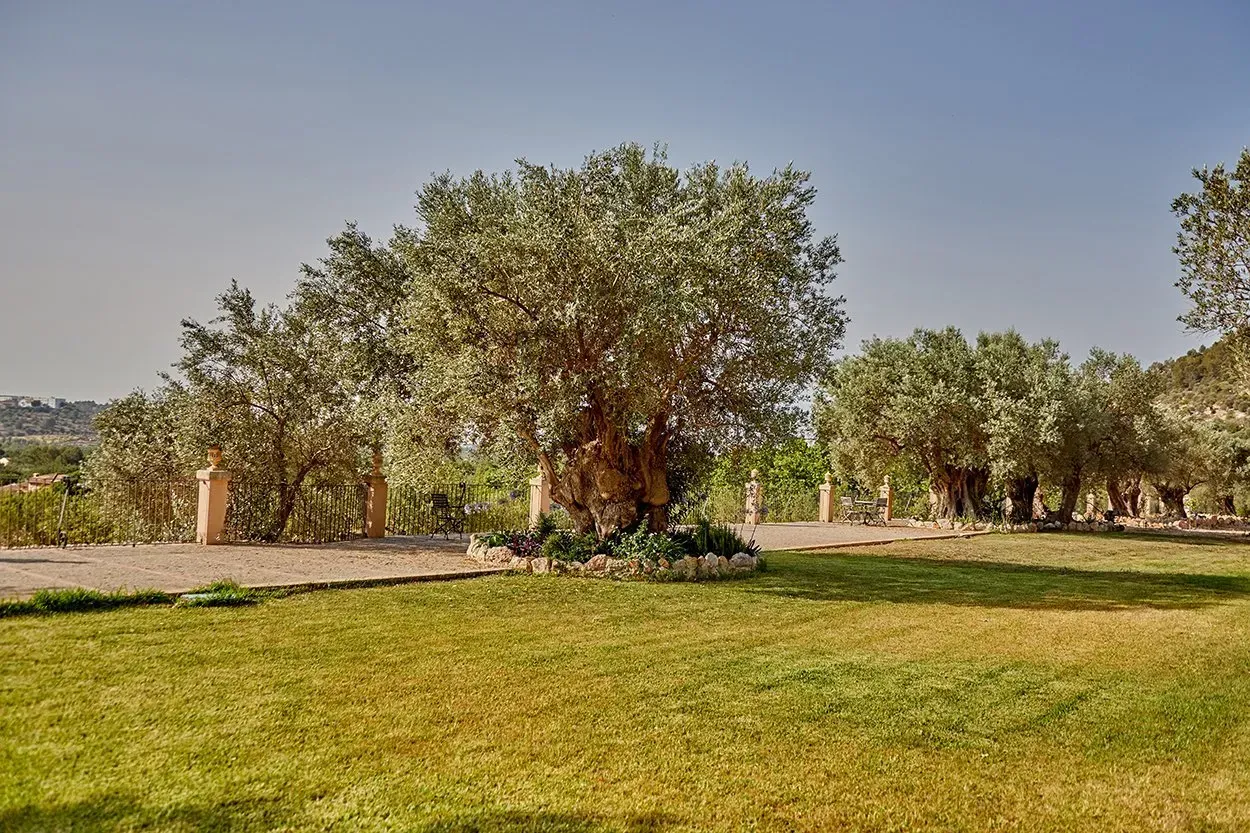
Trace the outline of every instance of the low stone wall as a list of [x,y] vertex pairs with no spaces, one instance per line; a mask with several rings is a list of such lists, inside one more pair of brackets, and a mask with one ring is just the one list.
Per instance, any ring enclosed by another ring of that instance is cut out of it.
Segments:
[[1124,522],[1128,525],[1141,528],[1154,529],[1205,530],[1250,534],[1250,519],[1227,515],[1201,515],[1184,518],[1170,517],[1124,518]]
[[1125,531],[1125,525],[1121,523],[1111,523],[1101,520],[1091,520],[1087,521],[1076,519],[1066,524],[1058,521],[1035,520],[1028,523],[1014,524],[996,524],[988,522],[963,522],[944,519],[934,521],[911,519],[909,525],[916,528],[957,531],[991,531],[1015,533],[1054,531],[1083,532],[1104,532]]
[[646,579],[664,581],[691,581],[712,580],[750,574],[760,569],[761,559],[746,553],[738,553],[730,558],[709,553],[703,557],[689,556],[673,561],[662,559],[655,561],[644,558],[628,559],[614,558],[604,554],[595,555],[584,562],[566,562],[539,556],[522,556],[506,546],[488,548],[482,542],[475,540],[470,543],[468,558],[483,564],[492,565],[504,564],[515,571],[530,574],[551,574],[614,579]]

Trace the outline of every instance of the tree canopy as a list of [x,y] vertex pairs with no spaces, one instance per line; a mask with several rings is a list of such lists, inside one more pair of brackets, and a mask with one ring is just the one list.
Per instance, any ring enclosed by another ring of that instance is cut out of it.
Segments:
[[886,473],[920,474],[929,481],[931,510],[935,517],[980,516],[992,512],[986,501],[994,485],[1010,500],[1012,519],[1018,522],[1032,518],[1035,492],[1043,481],[1061,490],[1060,514],[1065,520],[1073,514],[1083,485],[1140,475],[1145,466],[1143,442],[1155,419],[1153,378],[1132,358],[1097,350],[1077,369],[1051,340],[1030,344],[1014,332],[981,334],[974,346],[955,328],[938,331],[918,330],[908,339],[874,339],[865,343],[860,354],[842,359],[823,385],[815,404],[815,425],[844,478],[875,483]]
[[816,195],[805,174],[791,167],[758,178],[744,165],[699,164],[683,173],[668,164],[664,152],[624,145],[588,157],[579,169],[544,168],[519,160],[516,173],[438,176],[418,193],[418,228],[399,231],[395,244],[412,277],[404,345],[413,358],[415,402],[430,422],[459,425],[471,438],[516,437],[541,466],[577,527],[607,533],[648,515],[653,526],[663,526],[670,494],[666,474],[669,448],[678,437],[696,437],[716,448],[792,425],[797,394],[827,369],[844,330],[842,300],[827,293],[841,255],[833,237],[817,239],[807,213]]
[[1194,305],[1180,320],[1195,330],[1238,334],[1243,337],[1250,333],[1250,149],[1244,149],[1231,173],[1222,164],[1192,172],[1201,187],[1198,192],[1181,194],[1172,202],[1172,210],[1181,222],[1174,251],[1180,260],[1181,276],[1177,285]]

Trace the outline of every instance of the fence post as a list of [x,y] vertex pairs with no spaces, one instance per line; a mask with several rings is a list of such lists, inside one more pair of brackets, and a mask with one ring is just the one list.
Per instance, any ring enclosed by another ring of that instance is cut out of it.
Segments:
[[550,512],[551,506],[551,486],[540,465],[537,475],[529,481],[530,488],[529,505],[529,523],[531,528],[536,527],[541,516]]
[[381,473],[382,454],[375,449],[372,459],[372,471],[365,479],[366,492],[365,523],[364,534],[369,538],[385,538],[385,533],[388,499],[388,486],[385,476]]
[[208,450],[209,467],[196,472],[198,485],[197,526],[196,543],[207,545],[223,543],[222,536],[226,511],[227,495],[231,476],[229,472],[219,468],[221,460],[221,448],[212,446]]
[[761,523],[763,515],[762,511],[763,503],[763,487],[759,480],[759,469],[751,469],[751,479],[746,486],[745,513],[744,523],[752,525],[757,525]]
[[892,515],[894,492],[889,475],[886,475],[879,490],[879,498],[885,499],[885,504],[882,517],[887,522],[892,520]]
[[826,472],[824,481],[819,488],[819,521],[823,523],[829,523],[833,521],[832,489],[833,490],[831,473]]

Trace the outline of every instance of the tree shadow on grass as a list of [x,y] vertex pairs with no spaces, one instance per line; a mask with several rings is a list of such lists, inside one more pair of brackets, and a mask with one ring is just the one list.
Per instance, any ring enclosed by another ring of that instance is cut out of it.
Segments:
[[1250,598],[1250,578],[1219,575],[1117,571],[1096,571],[984,561],[911,558],[868,555],[787,555],[775,560],[775,566],[744,589],[754,592],[818,601],[856,601],[939,604],[1032,609],[1075,610],[1114,610],[1138,608],[1190,609]]
[[[82,801],[58,804],[31,805],[0,811],[0,830],[15,833],[59,831],[113,831],[119,829],[154,829],[180,831],[230,831],[271,829],[277,827],[301,827],[300,820],[293,816],[291,807],[279,799],[239,799],[213,804],[155,807],[143,804],[132,795],[97,795]],[[482,809],[467,811],[457,818],[416,824],[403,828],[424,833],[468,833],[472,831],[552,831],[556,833],[607,833],[612,830],[633,833],[668,830],[678,822],[672,817],[659,812],[621,817],[542,811],[531,812]]]
[[292,821],[289,809],[278,799],[238,799],[212,804],[157,807],[144,804],[130,794],[102,794],[80,801],[55,804],[28,805],[0,811],[0,830],[14,833],[58,831],[83,831],[89,833],[127,829],[154,829],[178,831],[231,831],[249,829],[266,829],[281,826]]

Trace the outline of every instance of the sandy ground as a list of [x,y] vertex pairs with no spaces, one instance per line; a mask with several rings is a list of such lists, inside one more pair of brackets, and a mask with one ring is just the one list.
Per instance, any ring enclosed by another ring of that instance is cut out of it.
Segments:
[[245,586],[277,586],[481,574],[482,566],[465,558],[467,540],[443,542],[441,538],[396,538],[313,545],[236,545],[206,546],[183,544],[0,550],[0,598],[27,597],[40,588],[86,587],[103,590],[149,588],[181,593],[218,579],[231,579]]

